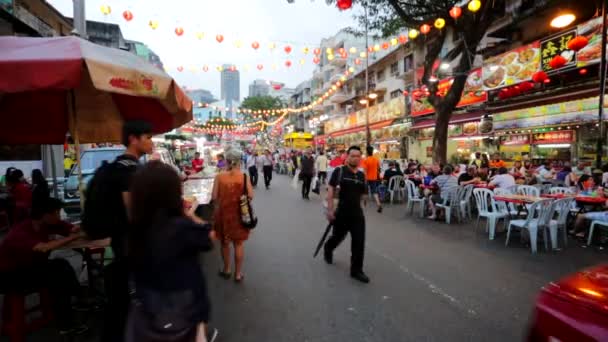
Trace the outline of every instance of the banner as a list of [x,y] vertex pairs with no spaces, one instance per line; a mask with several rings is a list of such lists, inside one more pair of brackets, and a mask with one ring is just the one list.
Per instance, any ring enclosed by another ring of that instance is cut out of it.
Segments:
[[[405,111],[405,104],[404,97],[400,96],[389,101],[369,107],[369,122],[372,124],[379,122],[402,117]],[[325,122],[325,134],[329,134],[334,132],[366,125],[366,110],[365,108],[348,115],[329,120]]]
[[564,131],[555,131],[544,133],[533,134],[532,139],[532,144],[544,144],[567,143],[571,143],[574,139],[574,131],[570,130]]
[[530,135],[528,134],[517,134],[513,135],[509,135],[505,136],[503,142],[502,140],[502,145],[512,146],[513,145],[526,145],[530,144]]
[[487,91],[498,89],[526,81],[530,80],[533,74],[540,69],[540,40],[488,59],[484,61],[482,74],[483,76],[483,89]]

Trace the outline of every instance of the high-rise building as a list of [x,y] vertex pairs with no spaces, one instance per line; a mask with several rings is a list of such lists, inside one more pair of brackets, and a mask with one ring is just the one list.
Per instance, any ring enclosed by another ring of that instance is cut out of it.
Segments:
[[255,79],[249,86],[249,92],[248,96],[252,97],[253,96],[265,96],[269,95],[270,90],[270,86],[268,81],[260,79]]
[[238,70],[232,65],[223,65],[223,69],[221,73],[221,100],[226,100],[227,103],[234,101],[240,101],[240,75]]

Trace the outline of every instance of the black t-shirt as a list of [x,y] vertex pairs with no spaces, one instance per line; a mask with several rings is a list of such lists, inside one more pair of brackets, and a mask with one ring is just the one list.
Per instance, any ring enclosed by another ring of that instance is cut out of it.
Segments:
[[[389,169],[384,172],[383,178],[386,182],[387,187],[390,183],[390,179],[395,176],[402,176],[403,174],[402,172],[398,170]],[[399,186],[399,184],[396,185]]]
[[362,213],[361,202],[361,196],[367,193],[367,186],[364,173],[358,170],[354,174],[349,167],[343,166],[340,171],[338,168],[332,172],[332,174],[329,185],[335,188],[339,185],[340,186],[339,193],[339,201],[337,211],[338,213],[342,212],[347,213]]
[[128,220],[127,211],[123,200],[122,193],[129,191],[133,174],[138,170],[139,163],[136,157],[124,154],[116,158],[115,162],[117,166],[111,176],[109,176],[109,183],[108,185],[111,189],[111,197],[113,199],[106,204],[108,209],[107,214],[115,217],[116,226],[112,228],[112,247],[116,256],[120,257],[126,255],[126,239],[128,227]]
[[473,180],[475,177],[468,174],[468,173],[464,173],[460,175],[458,179],[458,183],[459,185],[463,182],[465,182]]

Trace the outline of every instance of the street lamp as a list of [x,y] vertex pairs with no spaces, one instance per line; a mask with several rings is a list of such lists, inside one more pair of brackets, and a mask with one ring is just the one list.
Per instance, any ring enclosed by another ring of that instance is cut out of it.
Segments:
[[574,14],[570,13],[562,13],[554,18],[550,23],[550,26],[554,28],[563,28],[568,26],[573,22],[575,21],[576,17]]

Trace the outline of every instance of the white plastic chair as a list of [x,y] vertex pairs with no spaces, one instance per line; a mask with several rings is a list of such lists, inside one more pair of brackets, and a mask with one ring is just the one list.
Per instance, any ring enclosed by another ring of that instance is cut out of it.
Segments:
[[489,231],[489,240],[493,240],[495,235],[495,231],[498,220],[502,219],[506,221],[508,217],[508,212],[499,210],[494,199],[494,195],[491,190],[483,188],[475,188],[473,193],[478,211],[478,217],[475,228],[478,229],[479,222],[482,217],[486,219],[486,231]]
[[541,229],[544,234],[545,246],[547,249],[547,237],[544,229],[548,224],[551,215],[552,201],[551,199],[543,199],[533,203],[530,207],[528,216],[524,219],[513,220],[509,222],[507,233],[506,241],[505,245],[508,246],[512,227],[516,227],[522,229],[526,229],[529,231],[531,248],[532,253],[536,253],[537,247],[538,230]]
[[454,209],[455,214],[458,219],[460,218],[459,207],[460,209],[459,196],[459,186],[454,186],[447,189],[447,194],[443,194],[443,201],[435,205],[436,207],[445,210],[445,220],[447,224],[450,224],[451,220],[452,213],[452,209]]
[[512,194],[517,194],[519,186],[520,185],[513,185],[507,188],[507,190]]
[[408,197],[406,208],[406,213],[409,209],[411,216],[413,213],[415,204],[418,203],[420,204],[420,217],[423,218],[424,216],[426,205],[426,200],[424,197],[420,197],[419,193],[417,190],[416,186],[413,182],[409,180],[405,180],[405,185],[407,189]]
[[532,196],[539,197],[540,195],[540,190],[538,187],[526,185],[520,185],[517,190],[517,193],[521,195],[528,196]]
[[592,238],[595,227],[596,225],[599,228],[603,227],[604,229],[608,229],[608,222],[595,220],[596,221],[592,221],[590,228],[589,233],[587,244],[587,246],[590,246],[592,241]]
[[397,198],[401,199],[401,195],[402,193],[401,189],[400,184],[403,180],[403,176],[394,176],[390,178],[390,179],[387,190],[390,195],[390,203],[394,203],[395,194],[397,194]]
[[[519,212],[513,203],[508,203],[501,201],[496,201],[496,205],[499,210],[500,211],[505,212],[511,216],[517,216]],[[495,188],[493,191],[495,195],[511,195],[515,193],[510,190],[510,188],[504,189],[506,188]]]
[[563,229],[563,233],[564,245],[566,248],[568,237],[566,224],[572,203],[576,200],[573,198],[565,198],[556,200],[552,203],[551,216],[550,214],[548,226],[551,239],[551,244],[553,249],[557,249],[557,237],[559,229]]
[[553,187],[549,189],[549,194],[574,194],[574,193],[570,188],[564,187]]
[[470,184],[462,187],[459,193],[459,201],[461,220],[464,221],[468,219],[472,219],[472,206],[471,201],[474,185]]

